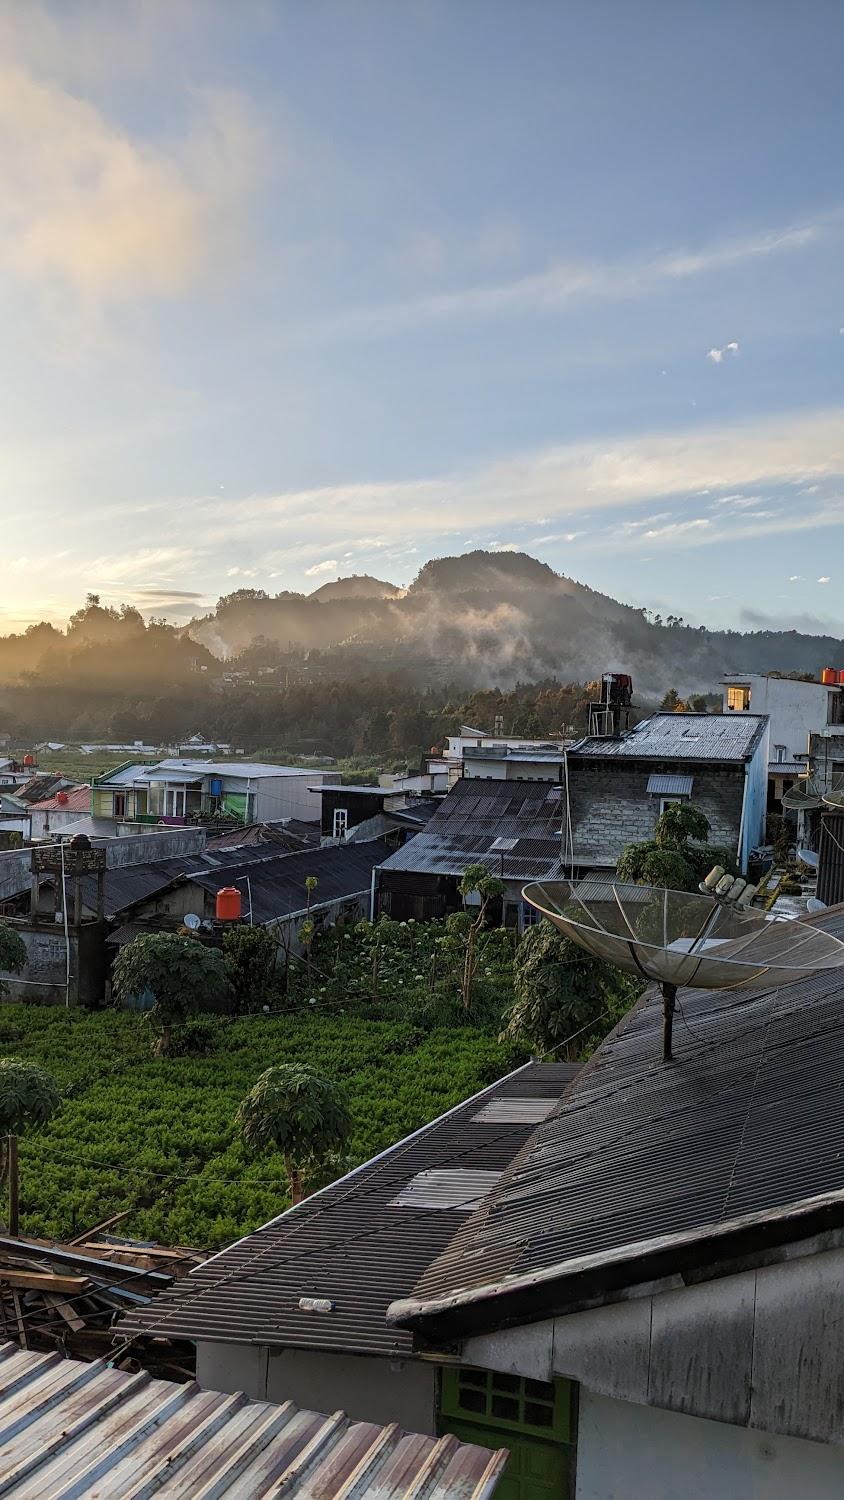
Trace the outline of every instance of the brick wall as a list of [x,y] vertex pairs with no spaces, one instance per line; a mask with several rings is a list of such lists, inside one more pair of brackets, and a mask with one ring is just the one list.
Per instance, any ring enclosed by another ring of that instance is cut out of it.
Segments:
[[744,767],[739,765],[719,767],[682,766],[650,763],[580,761],[572,755],[569,759],[571,811],[575,856],[579,862],[587,861],[607,865],[616,863],[627,843],[652,839],[661,799],[647,794],[648,778],[655,773],[687,773],[693,776],[692,804],[706,815],[711,824],[710,843],[737,849],[744,785]]

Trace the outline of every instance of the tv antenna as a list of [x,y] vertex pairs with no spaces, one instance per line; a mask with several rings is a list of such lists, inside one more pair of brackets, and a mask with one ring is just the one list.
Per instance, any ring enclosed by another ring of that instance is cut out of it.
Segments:
[[782,986],[819,971],[844,967],[844,944],[828,933],[799,920],[781,921],[708,895],[616,882],[596,875],[578,881],[526,885],[521,895],[564,934],[594,956],[659,984],[663,1001],[663,1062],[672,1061],[673,1015],[679,986],[724,990],[748,990]]

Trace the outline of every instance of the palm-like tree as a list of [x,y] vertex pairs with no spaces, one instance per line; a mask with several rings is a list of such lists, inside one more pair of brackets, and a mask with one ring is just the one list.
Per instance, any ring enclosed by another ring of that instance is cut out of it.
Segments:
[[320,1076],[304,1065],[285,1064],[266,1069],[242,1102],[236,1115],[236,1127],[245,1145],[255,1153],[273,1147],[281,1152],[290,1184],[292,1203],[299,1203],[304,1195],[302,1179],[304,1168],[322,1165],[331,1152],[342,1147],[348,1140],[353,1126],[344,1091],[335,1083]]
[[60,1105],[60,1096],[57,1084],[51,1075],[36,1065],[15,1058],[2,1058],[0,1062],[0,1185],[8,1181],[9,1208],[8,1225],[10,1235],[18,1236],[19,1224],[18,1138],[30,1128],[38,1128],[48,1121]]

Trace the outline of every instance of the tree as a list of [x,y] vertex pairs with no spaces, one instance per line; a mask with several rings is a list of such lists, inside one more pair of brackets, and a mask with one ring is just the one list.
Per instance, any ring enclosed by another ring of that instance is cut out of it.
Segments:
[[484,925],[487,909],[491,900],[502,897],[505,889],[503,881],[492,876],[485,865],[479,863],[468,866],[458,888],[465,906],[474,903],[471,897],[478,896],[478,910],[468,929],[463,966],[461,989],[462,1008],[467,1012],[471,1006],[472,987],[477,966],[477,939]]
[[271,1147],[281,1152],[290,1184],[292,1203],[299,1203],[304,1195],[302,1179],[304,1169],[322,1166],[332,1152],[343,1147],[351,1134],[352,1124],[345,1093],[337,1084],[320,1076],[307,1067],[299,1064],[284,1064],[267,1069],[242,1101],[236,1116],[236,1129],[249,1151],[259,1152]]
[[700,881],[714,865],[719,863],[732,872],[736,870],[735,857],[731,851],[709,845],[710,822],[705,815],[690,803],[670,803],[657,820],[653,839],[626,845],[617,865],[618,878],[623,881],[684,891],[696,891]]
[[171,1049],[173,1028],[198,1011],[215,1007],[230,998],[231,988],[222,951],[207,946],[195,938],[167,933],[150,933],[141,936],[122,948],[113,966],[113,997],[119,1005],[149,992],[154,996],[153,1017],[159,1022],[160,1030],[155,1049],[159,1055],[168,1055]]
[[586,1043],[605,1034],[625,1012],[644,986],[635,977],[627,976],[605,962],[591,956],[544,918],[524,934],[516,954],[514,982],[515,998],[505,1017],[501,1039],[512,1041],[538,1053],[558,1052],[567,1059],[575,1060]]
[[17,1236],[19,1228],[18,1138],[30,1128],[39,1128],[48,1121],[60,1106],[60,1096],[57,1084],[50,1074],[36,1065],[14,1058],[2,1058],[0,1062],[0,1184],[8,1180],[9,1211],[8,1226],[10,1235]]
[[260,926],[234,925],[223,936],[224,965],[232,991],[234,1010],[241,1011],[252,1009],[264,1002],[271,984],[276,965],[277,945],[268,931]]
[[[26,965],[28,954],[26,946],[21,936],[8,923],[0,922],[0,971],[8,973],[20,973]],[[7,987],[0,978],[0,997],[6,992]]]

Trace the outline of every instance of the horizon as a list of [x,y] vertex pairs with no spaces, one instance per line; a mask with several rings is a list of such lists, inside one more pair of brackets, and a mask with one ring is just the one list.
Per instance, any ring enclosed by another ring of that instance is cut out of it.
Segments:
[[659,3],[515,7],[507,0],[412,0],[399,10],[384,0],[313,0],[309,7],[215,0],[135,0],[116,11],[102,0],[0,2],[3,65],[0,239],[6,319],[0,494],[6,536],[0,636],[43,619],[61,626],[89,591],[182,625],[240,586],[306,593],[335,578],[367,574],[407,587],[426,560],[474,551],[523,552],[611,598],[716,629],[790,629],[844,637],[844,598],[828,535],[844,523],[844,302],[839,291],[844,202],[828,167],[830,124],[842,116],[837,62],[844,16],[820,1],[770,19],[717,0],[704,9]]

